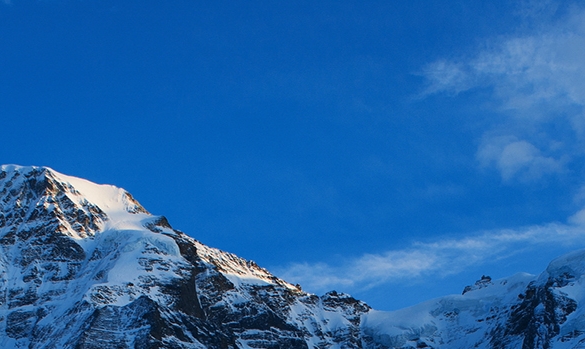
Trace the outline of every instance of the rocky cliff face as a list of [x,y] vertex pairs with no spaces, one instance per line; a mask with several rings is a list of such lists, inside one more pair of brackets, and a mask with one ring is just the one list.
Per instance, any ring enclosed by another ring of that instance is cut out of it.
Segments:
[[379,312],[346,294],[331,292],[319,297],[308,293],[276,277],[252,262],[207,246],[172,228],[164,217],[151,215],[124,190],[63,175],[47,168],[2,166],[0,170],[0,348],[7,348],[402,348],[585,348],[585,276],[585,251],[578,251],[555,260],[539,277],[523,274],[496,281],[484,276],[474,284],[465,288],[462,295],[447,296],[394,312]]
[[295,286],[277,278],[254,263],[204,245],[171,227],[164,217],[152,216],[125,191],[114,187],[97,185],[77,178],[65,176],[46,168],[1,166],[0,178],[0,348],[342,348],[360,348],[363,344],[360,335],[361,315],[371,310],[367,305],[346,295],[333,292],[320,297],[305,293]]

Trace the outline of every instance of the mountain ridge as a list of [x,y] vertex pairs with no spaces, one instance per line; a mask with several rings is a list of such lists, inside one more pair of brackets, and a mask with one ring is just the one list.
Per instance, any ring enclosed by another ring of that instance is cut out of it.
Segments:
[[485,275],[474,284],[464,288],[462,294],[436,298],[408,308],[390,312],[378,311],[346,294],[331,291],[322,296],[313,295],[277,277],[253,262],[208,246],[173,228],[164,216],[152,215],[125,190],[109,185],[98,185],[82,179],[61,174],[47,167],[1,165],[0,170],[0,347],[7,348],[363,348],[373,349],[440,348],[446,349],[481,348],[585,348],[585,311],[579,306],[585,302],[585,249],[556,258],[539,276],[520,273],[497,281]]
[[[329,346],[330,337],[346,338],[347,344],[356,340],[343,332],[351,327],[353,332],[359,331],[359,317],[340,317],[341,334],[331,334],[326,321],[317,321],[309,326],[295,326],[290,319],[315,319],[314,312],[329,313],[339,317],[339,311],[364,311],[369,308],[365,304],[345,295],[335,293],[319,297],[305,293],[253,263],[228,253],[208,247],[171,227],[164,217],[151,215],[124,190],[62,175],[48,168],[9,166],[0,168],[1,225],[0,230],[0,246],[2,250],[2,289],[5,301],[0,306],[1,317],[0,330],[7,334],[0,339],[1,347],[58,348],[103,348],[104,340],[119,347],[160,348],[184,348],[277,347],[306,348],[308,340],[318,346]],[[121,324],[120,318],[131,317]],[[65,327],[54,325],[65,322]]]

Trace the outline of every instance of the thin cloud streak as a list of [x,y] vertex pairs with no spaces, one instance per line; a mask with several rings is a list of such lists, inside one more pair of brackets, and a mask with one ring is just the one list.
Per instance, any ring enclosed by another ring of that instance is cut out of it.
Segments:
[[535,250],[549,244],[564,245],[577,245],[585,240],[585,209],[569,218],[569,224],[552,223],[540,226],[532,226],[523,228],[481,232],[465,238],[459,239],[448,238],[432,242],[416,242],[406,249],[388,251],[381,254],[366,254],[338,265],[323,263],[312,264],[308,263],[297,263],[275,270],[276,274],[286,280],[300,284],[309,291],[319,293],[335,289],[359,288],[367,289],[385,284],[419,280],[430,275],[442,277],[460,273],[470,268],[480,266],[496,260],[506,259],[518,253]]
[[550,27],[545,33],[531,36],[510,37],[490,45],[490,47],[479,51],[471,60],[451,61],[441,60],[430,64],[423,69],[423,74],[427,79],[428,85],[424,92],[426,95],[443,92],[450,93],[460,93],[476,87],[493,87],[496,94],[504,103],[503,108],[523,110],[543,103],[574,103],[580,105],[585,105],[585,63],[582,58],[585,54],[585,11],[581,10],[559,25]]

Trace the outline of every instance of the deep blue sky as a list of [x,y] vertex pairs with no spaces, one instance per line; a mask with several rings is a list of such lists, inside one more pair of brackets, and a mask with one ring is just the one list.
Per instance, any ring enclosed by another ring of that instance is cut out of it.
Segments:
[[0,162],[51,167],[60,172],[128,189],[150,212],[167,216],[172,225],[206,244],[247,257],[313,292],[346,291],[380,309],[393,309],[445,294],[458,292],[485,273],[500,278],[519,271],[538,273],[558,253],[585,246],[579,234],[585,218],[577,214],[584,205],[583,156],[585,88],[585,10],[570,2],[528,1],[512,4],[508,1],[310,2],[161,1],[5,0],[0,3],[0,111],[2,134]]

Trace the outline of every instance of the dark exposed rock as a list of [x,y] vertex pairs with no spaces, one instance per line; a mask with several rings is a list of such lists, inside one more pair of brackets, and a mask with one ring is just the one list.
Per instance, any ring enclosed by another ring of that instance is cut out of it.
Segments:
[[577,307],[577,303],[572,299],[560,294],[556,294],[555,289],[559,284],[558,279],[550,279],[543,285],[529,284],[524,293],[519,297],[520,303],[510,306],[510,314],[505,324],[498,327],[494,330],[491,342],[493,348],[501,348],[506,347],[506,343],[512,338],[519,337],[522,343],[522,349],[530,349],[539,348],[546,349],[551,347],[551,340],[559,334],[561,325],[566,321],[568,315],[575,311]]
[[490,276],[482,275],[482,276],[479,281],[478,279],[473,286],[469,285],[465,287],[462,293],[463,295],[468,292],[474,290],[480,289],[488,286],[492,284],[492,280]]
[[27,311],[17,310],[19,311],[14,311],[8,314],[6,322],[6,336],[13,338],[18,339],[26,337],[30,335],[36,319],[35,312],[31,311]]

